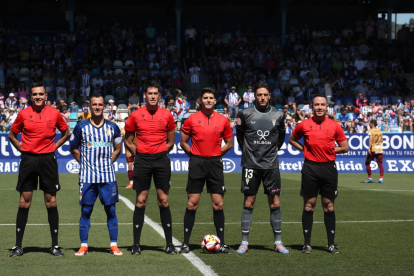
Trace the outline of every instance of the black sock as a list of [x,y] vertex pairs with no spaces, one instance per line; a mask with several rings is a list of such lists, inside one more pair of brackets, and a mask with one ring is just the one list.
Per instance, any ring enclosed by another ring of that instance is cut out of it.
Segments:
[[302,218],[303,234],[304,234],[305,244],[310,244],[311,242],[311,235],[313,223],[313,211],[309,211],[303,210]]
[[225,219],[223,210],[214,210],[213,213],[214,225],[215,225],[218,238],[220,239],[221,245],[225,245],[224,236],[224,231]]
[[160,207],[160,215],[161,221],[164,231],[166,241],[167,245],[171,245],[172,243],[172,219],[170,210],[169,206],[167,207]]
[[50,226],[50,230],[52,241],[52,247],[57,246],[58,244],[58,235],[59,217],[57,207],[53,207],[51,208],[47,208],[49,225]]
[[134,244],[140,244],[140,240],[142,229],[144,222],[145,211],[145,207],[140,208],[136,207],[135,208],[133,218],[133,228]]
[[334,244],[335,234],[336,219],[334,210],[331,212],[324,212],[324,220],[327,233],[328,243],[328,245],[330,245]]
[[16,220],[16,243],[15,245],[19,247],[22,247],[22,241],[24,234],[25,228],[27,223],[29,208],[23,208],[19,207]]
[[186,209],[185,215],[184,218],[184,244],[189,245],[189,242],[192,230],[195,222],[195,218],[196,210],[192,210]]

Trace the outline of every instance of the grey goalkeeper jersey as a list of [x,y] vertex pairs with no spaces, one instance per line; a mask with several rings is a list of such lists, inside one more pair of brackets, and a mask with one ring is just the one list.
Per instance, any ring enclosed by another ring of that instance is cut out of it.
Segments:
[[285,128],[285,114],[271,106],[262,112],[256,109],[256,105],[239,112],[238,115],[236,129],[237,127],[237,138],[239,145],[242,150],[241,166],[243,167],[257,169],[279,169],[278,152],[279,148],[283,145],[286,131]]

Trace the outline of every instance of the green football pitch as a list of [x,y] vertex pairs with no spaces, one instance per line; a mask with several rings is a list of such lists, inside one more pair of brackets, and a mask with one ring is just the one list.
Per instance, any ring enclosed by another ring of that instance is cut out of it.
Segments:
[[[253,215],[253,224],[250,234],[250,251],[246,254],[203,254],[200,248],[200,241],[205,234],[215,234],[212,211],[209,194],[203,193],[191,239],[190,246],[194,255],[189,259],[181,255],[168,255],[164,253],[165,241],[156,230],[160,222],[155,190],[151,188],[146,214],[153,223],[144,225],[141,243],[142,256],[130,256],[130,248],[132,244],[132,211],[125,202],[135,203],[135,191],[124,188],[127,182],[127,174],[118,174],[117,179],[122,200],[117,204],[117,213],[119,220],[119,246],[124,256],[109,255],[109,237],[106,225],[106,217],[102,205],[97,201],[92,217],[89,241],[90,253],[82,257],[73,256],[80,246],[78,227],[80,213],[77,174],[60,174],[62,188],[57,197],[60,220],[59,243],[66,255],[62,257],[53,257],[49,252],[51,243],[43,197],[40,191],[35,192],[23,242],[25,254],[19,258],[9,258],[9,250],[15,243],[15,222],[19,195],[15,190],[17,175],[1,175],[0,226],[0,275],[197,275],[201,275],[199,268],[206,273],[215,273],[219,275],[273,275],[277,274],[298,275],[414,275],[414,203],[414,183],[412,174],[385,174],[385,184],[363,184],[367,174],[340,174],[338,196],[335,204],[337,223],[336,243],[343,254],[333,255],[325,251],[326,235],[320,201],[315,212],[312,238],[313,254],[302,254],[303,239],[301,222],[302,200],[299,194],[300,184],[300,174],[282,174],[282,184],[281,207],[283,223],[282,237],[285,246],[291,251],[286,255],[273,252],[273,235],[269,220],[269,209],[262,189],[259,193]],[[227,192],[224,199],[224,209],[226,220],[225,234],[227,243],[235,252],[241,240],[240,222],[244,196],[239,191],[241,174],[225,174]],[[173,174],[170,195],[170,204],[173,220],[173,234],[178,245],[183,239],[183,219],[187,199],[185,190],[187,174]]]

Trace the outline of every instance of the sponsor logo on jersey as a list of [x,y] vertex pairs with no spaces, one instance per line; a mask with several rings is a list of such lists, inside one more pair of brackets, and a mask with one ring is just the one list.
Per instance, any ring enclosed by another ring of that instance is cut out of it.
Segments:
[[92,142],[87,142],[87,147],[90,148],[106,147],[109,147],[111,145],[110,142],[98,142],[90,141]]
[[66,167],[67,171],[71,173],[79,173],[79,169],[80,169],[79,163],[75,160],[70,160],[72,161],[67,162]]
[[258,130],[257,133],[260,137],[260,140],[266,140],[266,137],[269,136],[270,132],[267,130],[263,132],[262,130]]

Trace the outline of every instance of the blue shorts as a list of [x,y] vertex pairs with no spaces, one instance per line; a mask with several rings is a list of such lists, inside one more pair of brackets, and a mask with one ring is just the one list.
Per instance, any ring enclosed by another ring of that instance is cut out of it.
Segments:
[[114,204],[119,201],[119,197],[117,183],[115,180],[115,182],[101,183],[80,183],[79,198],[79,205],[94,205],[98,195],[100,200],[103,205],[110,205]]

